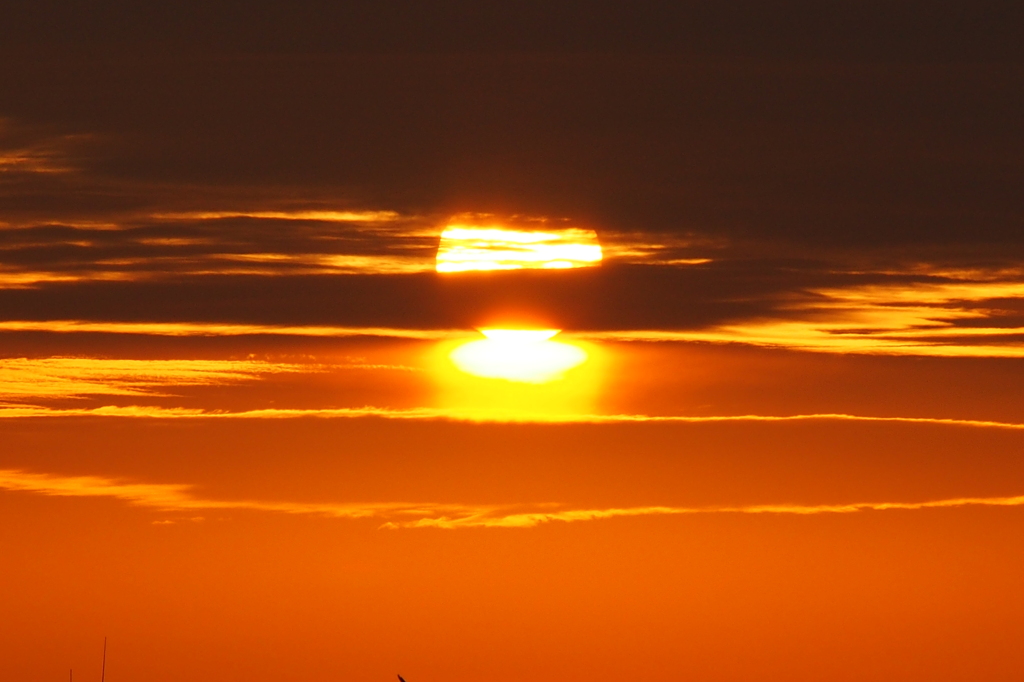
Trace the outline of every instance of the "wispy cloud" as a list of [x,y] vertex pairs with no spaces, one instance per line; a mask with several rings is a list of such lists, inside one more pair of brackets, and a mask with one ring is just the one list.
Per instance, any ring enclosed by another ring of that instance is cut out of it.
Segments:
[[600,341],[631,341],[731,344],[738,344],[812,352],[878,355],[962,358],[1024,358],[1024,342],[1019,340],[1024,334],[1024,327],[994,327],[881,330],[851,330],[851,321],[823,322],[797,321],[757,321],[752,323],[716,327],[709,330],[680,331],[658,330],[628,330],[566,334],[566,338]]
[[[401,365],[359,362],[333,363],[329,365],[283,363],[258,360],[146,360],[64,357],[0,359],[0,414],[12,416],[20,409],[28,410],[24,415],[30,414],[35,407],[23,404],[28,401],[79,398],[90,396],[168,396],[167,392],[184,387],[226,385],[265,378],[269,375],[288,373],[315,373],[327,370],[350,369],[403,371],[417,371],[417,368]],[[135,407],[122,408],[125,414],[158,416],[160,412],[148,407],[140,408],[142,412],[134,413]],[[170,416],[180,414],[173,408],[165,408]],[[95,414],[115,414],[101,411]]]
[[270,335],[324,337],[376,337],[427,340],[438,340],[474,336],[469,332],[462,330],[425,330],[370,327],[353,327],[312,325],[308,326],[290,325],[183,322],[98,322],[83,320],[52,320],[34,321],[0,320],[0,331],[21,332],[88,333],[151,335],[158,336],[221,336]]
[[562,505],[487,505],[387,502],[359,502],[351,503],[213,499],[196,495],[194,485],[132,482],[98,476],[67,476],[5,469],[0,471],[0,489],[60,497],[109,498],[164,512],[194,512],[206,510],[232,510],[307,515],[343,519],[377,519],[382,521],[381,529],[432,528],[452,530],[471,528],[530,528],[553,522],[572,523],[630,517],[722,514],[765,515],[794,515],[845,514],[874,511],[904,510],[909,511],[976,506],[1003,507],[1024,506],[1024,496],[992,497],[965,497],[920,501],[883,501],[828,504],[770,504],[696,507],[676,506],[652,506],[572,509]]
[[0,175],[69,173],[74,169],[68,158],[69,148],[80,142],[86,136],[45,134],[17,125],[9,119],[0,118]]
[[728,244],[725,240],[702,237],[692,234],[682,234],[662,233],[654,234],[635,231],[602,231],[601,239],[604,256],[607,262],[637,265],[676,266],[686,266],[705,265],[724,255]]
[[[350,210],[318,207],[293,209],[267,208],[166,212],[138,212],[109,210],[100,216],[30,214],[22,219],[7,215],[0,228],[0,288],[30,288],[48,284],[114,280],[130,282],[162,281],[171,278],[216,276],[266,276],[364,274],[401,274],[432,271],[439,232],[430,220],[389,210]],[[228,198],[221,201],[239,203],[240,198]]]
[[0,173],[60,173],[69,172],[69,168],[60,164],[57,158],[47,148],[30,148],[0,150]]
[[[246,208],[146,212],[108,211],[102,215],[32,215],[0,224],[0,262],[0,288],[34,288],[46,285],[99,281],[147,282],[213,276],[318,276],[356,274],[388,275],[433,272],[438,262],[443,270],[561,268],[591,265],[601,260],[601,248],[594,230],[564,227],[561,222],[538,218],[517,220],[531,229],[523,232],[497,225],[484,229],[445,224],[441,217],[405,215],[393,210],[327,208],[312,200],[313,206],[280,208],[281,199],[224,196],[219,203],[250,205]],[[635,236],[608,234],[616,262],[682,266],[711,262],[676,243],[654,244]]]
[[1024,506],[1024,495],[1005,497],[966,497],[914,502],[864,502],[810,505],[788,504],[694,507],[656,506],[594,509],[576,509],[504,513],[486,512],[463,516],[440,516],[401,521],[389,521],[383,525],[389,528],[434,528],[449,529],[472,528],[530,528],[553,522],[570,523],[628,517],[724,514],[761,515],[791,515],[806,516],[824,514],[845,514],[870,511],[917,510],[976,506],[1009,507]]
[[250,360],[140,360],[58,357],[45,358],[12,358],[0,359],[0,400],[48,399],[77,397],[91,395],[116,395],[125,396],[162,395],[162,391],[170,387],[219,385],[251,380],[268,374],[314,370],[310,366]]
[[194,485],[127,482],[99,476],[62,476],[7,469],[0,471],[0,489],[62,497],[101,497],[117,499],[134,505],[169,512],[208,510],[243,510],[324,516],[338,518],[388,517],[406,515],[421,516],[442,513],[461,515],[472,515],[492,511],[492,507],[474,507],[459,505],[395,503],[318,503],[275,501],[208,499],[194,495]]
[[[1024,271],[940,273],[944,281],[863,285],[805,290],[747,320],[692,329],[634,329],[564,332],[564,338],[597,341],[737,344],[815,352],[906,356],[1024,358],[1024,330],[1020,311],[1024,297]],[[301,336],[342,336],[363,335],[426,339],[451,338],[461,333],[451,331],[290,325],[246,325],[242,324],[94,322],[80,320],[20,321],[0,321],[0,331],[101,331],[108,333],[195,335],[283,334]],[[391,272],[417,271],[431,266],[401,260],[385,264],[389,257],[284,255],[257,253],[226,256],[222,263],[234,263],[217,272],[258,271],[264,264],[282,275],[290,263],[310,268],[325,267],[336,272],[360,272],[365,259],[380,261],[371,267]],[[32,272],[9,271],[0,266],[0,286],[33,286],[41,282],[75,282],[83,275],[74,271]],[[96,276],[115,280],[136,275],[111,272]]]
[[332,222],[393,222],[402,218],[398,212],[387,210],[360,211],[330,210],[310,210],[294,210],[202,211],[167,213],[156,213],[151,216],[160,219],[197,220],[213,220],[229,218],[249,218],[279,220],[317,221]]
[[1024,327],[1015,325],[999,326],[998,312],[1010,302],[1024,301],[1024,272],[1001,270],[991,273],[976,271],[940,274],[947,280],[957,276],[961,280],[862,285],[837,288],[812,289],[756,319],[696,330],[638,330],[604,331],[575,334],[576,338],[596,340],[731,343],[819,352],[948,357],[1024,357]]
[[574,414],[534,413],[518,411],[483,410],[426,407],[403,409],[369,406],[346,408],[274,408],[239,411],[224,411],[158,406],[106,406],[87,408],[56,408],[32,405],[0,403],[0,418],[45,417],[111,417],[177,419],[284,419],[307,418],[339,419],[368,417],[401,420],[440,420],[482,423],[604,424],[643,423],[727,423],[731,422],[776,423],[826,421],[913,424],[956,427],[1014,430],[1024,430],[1024,423],[969,419],[857,415],[830,413],[787,415],[735,415],[701,416],[631,414]]
[[593,230],[576,227],[558,226],[541,223],[537,225],[517,225],[487,220],[483,223],[452,222],[442,232],[437,253],[437,271],[447,273],[479,271],[534,269],[569,269],[599,265],[603,257],[601,246]]

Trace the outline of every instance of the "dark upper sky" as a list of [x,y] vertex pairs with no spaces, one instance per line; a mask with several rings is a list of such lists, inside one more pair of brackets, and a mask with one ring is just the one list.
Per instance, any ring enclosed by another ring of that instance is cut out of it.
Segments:
[[591,1],[548,2],[535,0],[496,3],[450,0],[426,3],[413,0],[274,3],[199,1],[162,5],[121,2],[43,1],[6,7],[3,44],[19,48],[82,49],[99,51],[144,50],[174,54],[220,52],[320,54],[386,53],[401,54],[542,52],[659,53],[699,58],[771,60],[992,61],[1020,61],[1019,24],[1023,12],[1018,3],[881,0],[738,2],[724,3],[707,0],[654,3]]
[[[862,272],[920,273],[922,268],[1015,268],[1023,254],[1024,11],[1015,3],[884,2],[670,3],[640,8],[626,3],[278,3],[188,3],[163,6],[39,2],[8,9],[0,31],[1,152],[30,156],[0,175],[3,221],[37,230],[5,239],[4,265],[74,272],[103,260],[161,258],[164,267],[182,252],[135,246],[95,233],[86,249],[58,226],[133,221],[151,237],[182,238],[181,227],[146,223],[137,216],[182,211],[328,207],[398,211],[429,227],[462,210],[568,217],[603,235],[640,235],[642,241],[689,244],[683,255],[716,259],[701,272],[621,270],[605,275],[584,299],[648,302],[579,320],[584,326],[685,325],[763,311],[774,297]],[[308,318],[286,303],[280,315],[354,323],[464,323],[458,315],[428,313],[431,287],[408,279],[290,273],[288,281],[206,278],[154,283],[55,283],[0,291],[0,315],[66,317],[77,309],[112,317],[181,316],[184,286],[191,316],[222,318],[244,298],[263,316],[271,299],[310,301]],[[288,253],[306,238],[293,223],[264,225],[217,222],[217,241],[246,242],[250,251]],[[362,250],[409,248],[382,236]]]

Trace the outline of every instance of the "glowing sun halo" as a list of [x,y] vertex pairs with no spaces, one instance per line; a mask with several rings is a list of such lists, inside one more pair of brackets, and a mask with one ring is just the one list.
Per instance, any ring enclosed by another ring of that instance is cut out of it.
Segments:
[[552,229],[516,229],[500,226],[483,227],[454,224],[447,226],[442,234],[436,260],[436,269],[438,273],[531,269],[567,269],[598,265],[602,259],[602,249],[593,230],[577,228]]
[[566,372],[587,360],[587,353],[576,346],[551,340],[560,330],[530,330],[482,329],[485,339],[469,342],[455,348],[449,355],[452,362],[462,371],[475,376],[517,382],[539,384],[561,379]]

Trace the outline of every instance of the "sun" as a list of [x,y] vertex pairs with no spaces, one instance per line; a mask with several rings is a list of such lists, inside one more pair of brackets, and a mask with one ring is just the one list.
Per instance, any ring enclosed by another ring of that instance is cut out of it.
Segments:
[[478,377],[523,383],[542,384],[562,379],[568,371],[584,363],[588,357],[586,351],[574,345],[550,340],[560,331],[548,329],[480,329],[486,338],[462,344],[450,352],[449,358],[461,371]]
[[555,228],[543,223],[538,229],[490,225],[481,226],[469,224],[455,223],[448,225],[442,233],[436,260],[436,270],[440,273],[534,269],[569,269],[599,265],[603,256],[595,231],[576,227]]

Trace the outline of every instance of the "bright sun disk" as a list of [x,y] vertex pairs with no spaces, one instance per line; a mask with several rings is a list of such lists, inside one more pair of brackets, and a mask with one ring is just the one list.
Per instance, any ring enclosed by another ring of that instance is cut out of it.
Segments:
[[550,340],[561,330],[480,329],[486,338],[460,345],[449,354],[449,358],[462,371],[478,377],[537,384],[561,379],[567,371],[587,361],[587,353],[577,346]]

